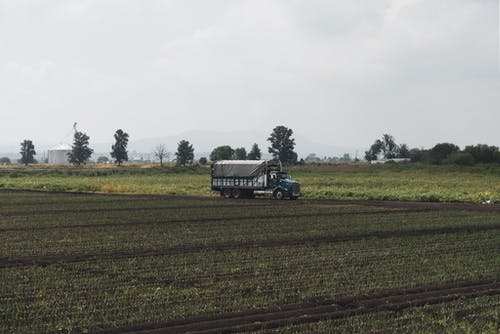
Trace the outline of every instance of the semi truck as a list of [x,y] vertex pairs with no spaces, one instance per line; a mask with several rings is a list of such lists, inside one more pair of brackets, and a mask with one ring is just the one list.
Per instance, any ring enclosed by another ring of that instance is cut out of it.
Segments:
[[257,195],[268,195],[280,200],[287,198],[294,200],[300,196],[300,184],[296,181],[290,178],[288,174],[282,170],[281,163],[271,162],[264,160],[223,160],[215,162],[211,166],[211,190],[218,193],[225,198],[253,198]]

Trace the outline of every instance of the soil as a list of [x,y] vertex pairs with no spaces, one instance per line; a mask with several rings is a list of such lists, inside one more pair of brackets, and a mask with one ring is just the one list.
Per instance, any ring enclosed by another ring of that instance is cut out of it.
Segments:
[[345,205],[376,206],[382,207],[395,208],[437,210],[472,211],[500,212],[500,204],[488,204],[465,202],[423,202],[401,201],[360,200],[340,200],[318,199],[309,199],[301,197],[297,200],[286,200],[278,201],[274,199],[267,198],[245,199],[227,199],[215,196],[190,196],[142,194],[111,194],[105,193],[69,192],[52,192],[37,190],[16,190],[0,189],[0,193],[17,192],[51,194],[63,194],[67,196],[92,196],[115,197],[132,198],[155,199],[160,199],[172,201],[196,200],[201,201],[220,201],[231,202],[232,205],[236,201],[248,204],[255,204],[263,202],[272,202],[272,205],[295,205],[312,204]]
[[334,319],[386,310],[397,311],[412,307],[442,303],[454,300],[489,295],[500,295],[500,282],[493,280],[478,280],[424,286],[409,289],[391,290],[376,294],[348,297],[337,299],[319,298],[303,303],[290,304],[277,307],[250,310],[244,311],[192,317],[158,323],[141,324],[133,326],[103,330],[96,332],[102,334],[125,333],[141,333],[146,334],[167,333],[171,334],[180,333],[233,333],[243,331],[278,328],[286,325],[316,322],[321,320]]
[[[328,297],[316,298],[307,302],[235,312],[197,316],[155,323],[147,323],[118,328],[98,330],[98,334],[132,332],[148,334],[159,333],[232,333],[242,331],[277,328],[292,324],[308,323],[386,310],[395,311],[418,306],[444,303],[462,298],[470,298],[489,295],[500,295],[500,282],[496,279],[491,279],[422,286],[409,289],[389,290],[373,294],[332,299]],[[183,245],[157,249],[106,252],[90,254],[77,254],[16,258],[0,258],[0,268],[31,266],[44,266],[53,264],[168,255],[192,252],[278,247],[309,244],[313,245],[376,238],[383,239],[387,238],[419,236],[449,233],[471,233],[481,231],[495,231],[500,229],[500,223],[484,226],[477,225],[363,233],[294,239],[236,242],[202,245]],[[447,211],[464,211],[500,213],[500,205],[485,205],[474,203],[442,203],[416,202],[300,199],[295,201],[281,201],[261,198],[252,200],[234,199],[230,200],[216,197],[192,197],[157,195],[127,195],[78,193],[74,194],[63,193],[69,196],[100,196],[111,197],[119,201],[118,197],[130,199],[141,198],[174,201],[192,200],[218,202],[210,205],[198,204],[191,206],[186,206],[131,208],[116,208],[115,211],[154,210],[189,208],[239,207],[281,205],[351,205],[383,208],[379,211],[367,210],[339,213],[345,215],[368,214],[391,214],[404,212]],[[48,229],[149,224],[159,224],[163,222],[143,223],[139,222],[127,223],[86,224],[4,229],[0,232],[41,230]],[[269,215],[246,216],[242,215],[238,217],[183,219],[172,221],[178,223],[186,222],[253,219],[270,219]],[[35,210],[25,214],[56,214],[76,211],[64,210]],[[319,214],[289,214],[285,218],[310,217],[317,217]],[[84,208],[77,212],[111,211],[110,209],[94,208]],[[0,216],[16,215],[16,213],[0,212]],[[0,190],[3,194],[13,190]]]
[[491,225],[481,226],[473,225],[469,226],[451,227],[411,230],[387,231],[379,231],[364,233],[319,237],[277,240],[266,240],[250,242],[233,242],[202,245],[184,245],[169,247],[158,249],[148,249],[136,251],[123,251],[86,254],[61,255],[34,257],[27,257],[15,259],[4,258],[0,258],[0,268],[30,266],[34,265],[45,266],[54,264],[96,261],[111,259],[117,259],[172,255],[186,253],[259,248],[267,248],[302,245],[314,245],[340,242],[355,241],[372,238],[384,239],[397,237],[418,236],[451,233],[475,232],[500,230],[500,224],[495,224]]

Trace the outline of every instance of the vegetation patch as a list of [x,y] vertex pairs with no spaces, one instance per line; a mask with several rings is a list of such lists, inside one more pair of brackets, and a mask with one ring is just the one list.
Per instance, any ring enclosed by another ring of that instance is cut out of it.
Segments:
[[[1,312],[0,331],[9,333],[98,332],[106,329],[133,330],[168,326],[181,322],[195,328],[200,320],[219,318],[229,322],[235,314],[252,314],[256,317],[282,317],[274,326],[277,332],[293,333],[327,331],[342,327],[348,332],[385,331],[405,332],[428,328],[441,332],[443,328],[474,331],[479,328],[498,329],[500,306],[498,302],[500,271],[500,217],[496,211],[467,211],[440,204],[424,211],[410,204],[392,207],[341,204],[327,201],[227,200],[215,198],[198,198],[42,193],[1,190],[0,220],[0,308]],[[288,309],[305,316],[288,317],[278,312]],[[330,316],[317,318],[311,317],[311,309]],[[373,305],[362,313],[351,311],[365,305]],[[262,332],[252,320],[249,332]],[[307,323],[295,323],[295,319],[306,319]]]
[[[386,165],[312,165],[298,166],[287,168],[292,177],[301,183],[301,188],[304,198],[318,199],[398,200],[403,201],[450,202],[500,202],[500,165],[453,166],[449,165],[438,166],[414,164],[390,164]],[[5,166],[0,168],[0,184],[9,189],[32,189],[52,191],[62,191],[145,194],[167,194],[205,196],[217,196],[210,189],[210,166],[174,166],[162,168],[143,168],[136,166],[109,168],[102,168],[90,166],[82,168],[75,167],[57,168],[40,167],[16,168]]]

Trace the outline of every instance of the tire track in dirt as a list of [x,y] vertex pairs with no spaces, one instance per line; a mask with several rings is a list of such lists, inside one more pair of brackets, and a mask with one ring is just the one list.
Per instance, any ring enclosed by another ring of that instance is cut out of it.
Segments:
[[270,205],[299,205],[316,204],[339,205],[380,206],[390,208],[424,208],[430,210],[484,211],[500,213],[500,205],[496,204],[490,205],[483,205],[478,203],[466,202],[428,202],[406,201],[374,200],[351,200],[329,199],[310,199],[302,197],[295,201],[286,200],[284,201],[278,201],[268,198],[258,198],[250,200],[240,199],[226,199],[216,196],[189,196],[173,195],[151,194],[128,194],[106,193],[76,192],[33,190],[5,189],[0,189],[0,193],[33,193],[58,196],[56,195],[79,196],[84,197],[88,196],[101,197],[108,197],[128,199],[132,198],[180,201],[188,200],[211,201],[218,201],[226,203],[234,203],[235,201],[247,203],[264,202],[273,203]]
[[187,333],[231,333],[255,330],[263,328],[270,329],[292,324],[309,323],[327,319],[334,319],[356,315],[371,313],[384,310],[397,311],[413,307],[443,303],[458,299],[500,294],[500,283],[496,279],[488,280],[467,281],[440,285],[431,285],[407,289],[393,290],[367,295],[355,296],[336,299],[317,298],[308,302],[245,311],[190,317],[183,319],[102,330],[94,332],[100,334],[131,333],[153,334],[162,333],[168,334]]
[[403,201],[366,200],[347,200],[325,199],[302,199],[300,202],[329,205],[354,205],[391,208],[424,209],[431,211],[472,211],[500,213],[500,205],[496,204],[487,205],[478,203],[464,202],[425,202]]
[[468,226],[435,228],[429,229],[389,231],[380,231],[365,233],[295,239],[273,240],[268,240],[248,242],[232,242],[215,244],[199,245],[182,245],[158,249],[149,249],[134,251],[122,251],[85,254],[63,255],[17,258],[19,259],[0,258],[0,268],[31,266],[45,266],[55,264],[105,260],[170,255],[186,253],[193,253],[205,251],[222,251],[243,249],[268,248],[304,245],[316,245],[328,243],[356,241],[373,238],[384,239],[399,237],[414,237],[437,234],[460,233],[469,233],[500,230],[500,224],[481,226],[474,225]]
[[194,205],[172,206],[161,206],[139,207],[130,207],[108,208],[104,207],[98,208],[83,208],[61,209],[46,209],[23,211],[15,211],[0,213],[0,217],[28,216],[35,215],[49,215],[64,214],[62,215],[70,214],[89,213],[112,212],[123,212],[146,211],[161,211],[189,209],[232,208],[243,208],[264,207],[268,207],[272,206],[271,203],[267,204],[261,204],[244,204],[238,205],[234,204],[230,205]]

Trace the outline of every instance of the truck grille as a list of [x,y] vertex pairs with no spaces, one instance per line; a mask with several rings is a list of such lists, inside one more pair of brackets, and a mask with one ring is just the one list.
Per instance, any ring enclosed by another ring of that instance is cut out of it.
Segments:
[[298,183],[294,183],[292,186],[292,192],[294,196],[299,196],[300,194],[300,184]]

